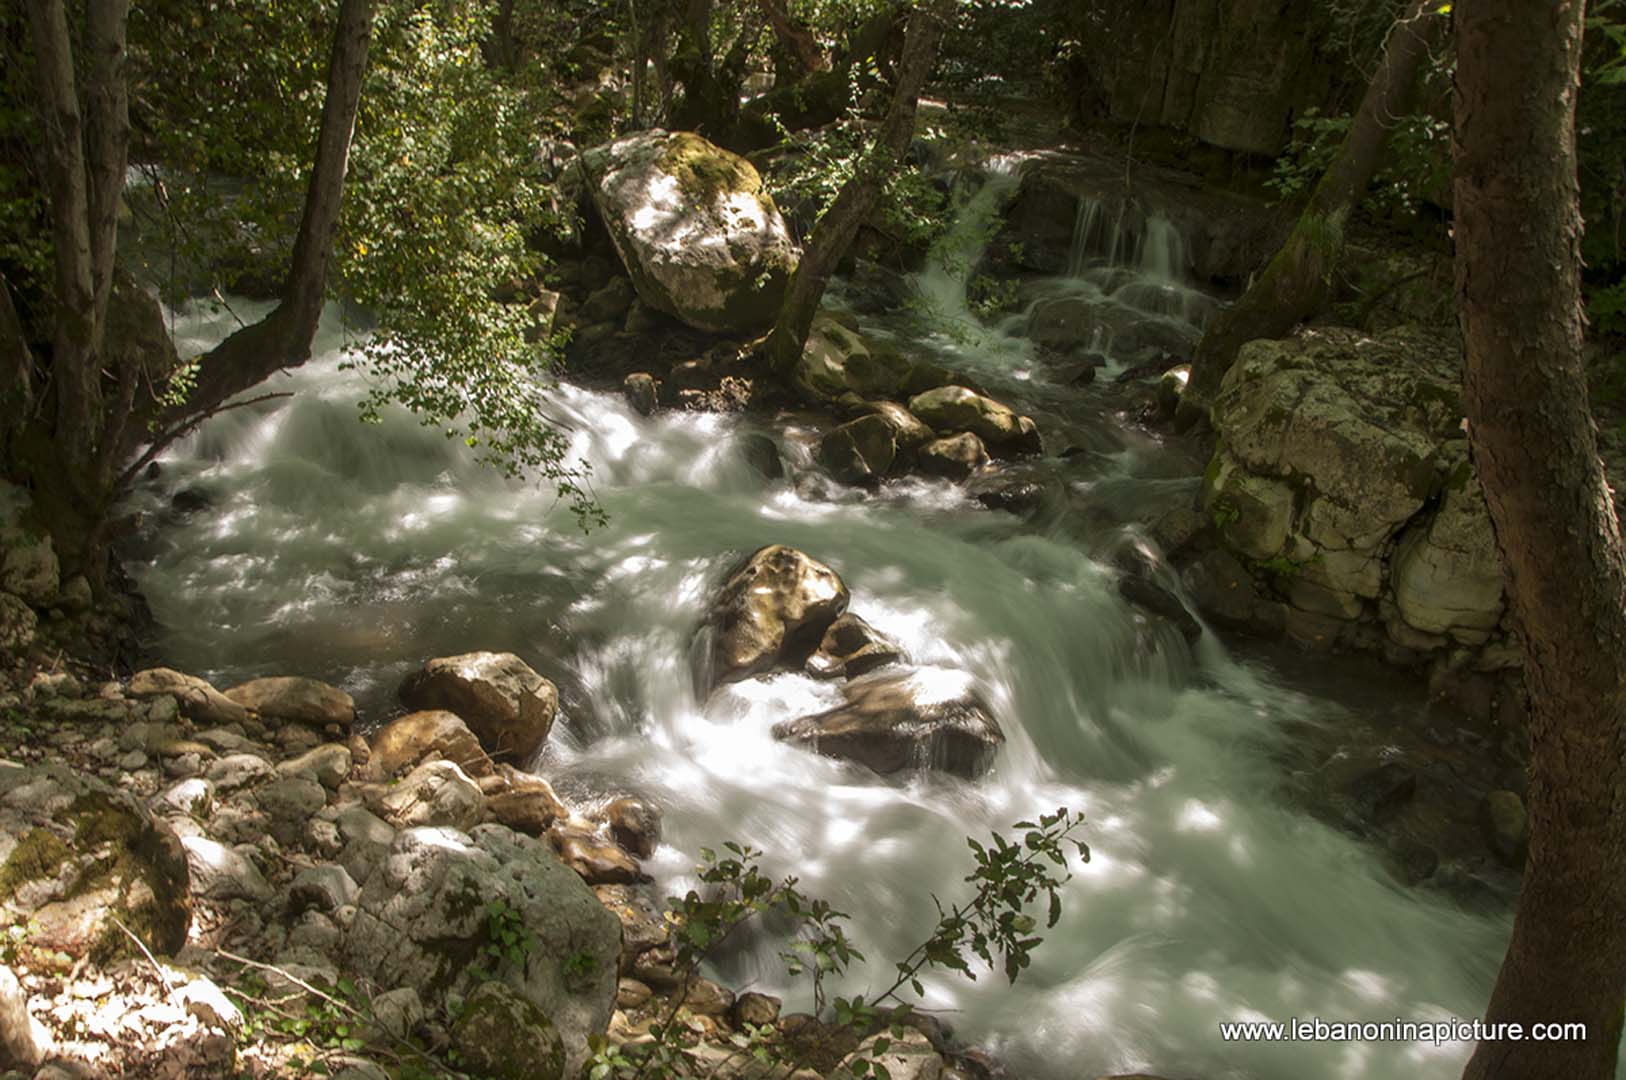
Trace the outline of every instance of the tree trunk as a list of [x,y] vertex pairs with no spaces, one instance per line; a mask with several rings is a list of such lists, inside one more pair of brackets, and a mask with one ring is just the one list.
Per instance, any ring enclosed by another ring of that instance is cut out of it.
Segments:
[[1239,300],[1216,316],[1204,334],[1193,356],[1190,382],[1182,401],[1183,423],[1199,420],[1216,394],[1243,343],[1262,338],[1279,338],[1326,306],[1329,282],[1342,250],[1346,225],[1377,168],[1394,120],[1409,111],[1420,68],[1444,20],[1436,0],[1413,0],[1406,16],[1393,26],[1376,70],[1335,159],[1317,185],[1289,237],[1264,270]]
[[[1466,407],[1472,451],[1504,560],[1513,615],[1523,639],[1531,710],[1530,842],[1523,886],[1510,943],[1486,1014],[1488,1024],[1523,1024],[1524,1040],[1482,1040],[1465,1072],[1468,1080],[1607,1080],[1615,1075],[1626,989],[1626,668],[1626,555],[1598,452],[1584,378],[1579,284],[1581,235],[1573,123],[1584,6],[1581,0],[1511,4],[1503,0],[1458,0],[1455,11],[1457,34],[1455,201],[1457,300],[1466,358]],[[1533,1041],[1534,1024],[1585,1023],[1585,1040]]]
[[201,360],[197,384],[187,401],[167,419],[173,424],[203,415],[280,370],[306,362],[325,296],[327,269],[336,232],[355,121],[358,109],[373,21],[373,0],[343,0],[336,30],[316,154],[288,274],[278,306],[260,322],[236,331]]
[[909,17],[894,93],[886,114],[869,150],[814,228],[793,277],[774,327],[762,347],[772,370],[788,374],[798,362],[828,283],[878,199],[887,178],[905,157],[914,133],[918,99],[934,66],[939,43],[944,31],[947,5],[941,0],[934,5],[915,8]]
[[759,6],[774,34],[785,69],[781,70],[776,62],[776,85],[791,84],[816,71],[829,70],[830,62],[819,42],[807,25],[794,17],[788,9],[786,0],[759,0]]
[[[151,388],[169,373],[150,371],[145,358],[125,352],[114,362],[102,345],[112,287],[118,200],[123,190],[129,129],[124,53],[128,0],[95,0],[85,6],[83,97],[77,88],[73,48],[63,0],[29,0],[30,25],[36,56],[36,87],[44,132],[55,263],[51,352],[30,365],[27,354],[0,374],[0,389],[8,403],[50,395],[14,428],[6,428],[8,460],[32,481],[35,506],[47,524],[66,576],[83,572],[100,593],[108,570],[107,520],[112,505],[133,473],[121,467],[145,444],[151,455],[230,398],[281,369],[304,362],[320,313],[372,25],[372,0],[342,0],[315,160],[282,300],[265,319],[234,334],[201,360],[197,385],[185,404],[160,413]],[[0,306],[0,341],[22,334],[7,290]]]
[[45,135],[45,174],[50,187],[50,212],[52,228],[55,300],[51,346],[51,392],[54,398],[55,425],[62,436],[68,475],[72,477],[87,448],[93,447],[100,402],[100,384],[94,344],[98,335],[91,233],[91,195],[88,189],[84,132],[66,12],[62,0],[29,0],[29,16],[36,57],[36,82],[40,117]]

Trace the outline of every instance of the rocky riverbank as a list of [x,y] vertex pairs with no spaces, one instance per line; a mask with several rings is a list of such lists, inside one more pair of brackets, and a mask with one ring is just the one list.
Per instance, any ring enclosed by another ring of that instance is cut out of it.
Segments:
[[[816,1048],[821,1067],[797,1077],[840,1076],[864,1032],[781,1012],[777,998],[730,991],[678,966],[672,933],[638,863],[660,842],[659,810],[631,795],[571,807],[540,777],[522,770],[552,725],[557,691],[513,655],[475,654],[431,660],[401,688],[407,711],[362,736],[345,692],[302,677],[261,679],[223,691],[167,668],[102,682],[75,670],[38,671],[0,691],[0,938],[0,1068],[36,1078],[285,1076],[315,1068],[351,1080],[406,1076],[490,1076],[547,1080],[576,1075],[594,1038],[616,1046],[649,1038],[650,1025],[675,1022],[692,1030],[701,1059],[722,1065],[737,1052],[729,1041],[748,1026],[775,1028]],[[898,1078],[984,1076],[978,1057],[954,1047],[941,1025],[924,1021],[879,1055]]]

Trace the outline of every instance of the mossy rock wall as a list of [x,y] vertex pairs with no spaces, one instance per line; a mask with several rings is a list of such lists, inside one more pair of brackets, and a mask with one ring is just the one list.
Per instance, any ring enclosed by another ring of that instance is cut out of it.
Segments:
[[1243,347],[1212,408],[1211,420],[1219,441],[1204,478],[1200,504],[1224,546],[1253,568],[1260,586],[1312,617],[1322,641],[1379,643],[1421,653],[1483,646],[1503,635],[1504,600],[1501,567],[1487,508],[1468,459],[1463,423],[1457,344],[1450,331],[1401,326],[1374,337],[1339,328],[1313,328],[1287,339],[1254,341]]

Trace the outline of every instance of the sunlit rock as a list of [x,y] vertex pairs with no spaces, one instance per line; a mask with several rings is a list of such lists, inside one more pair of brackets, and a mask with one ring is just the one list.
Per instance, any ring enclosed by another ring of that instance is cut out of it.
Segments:
[[455,713],[473,731],[486,751],[495,758],[525,763],[538,751],[553,726],[558,704],[558,689],[512,653],[478,652],[431,660],[402,684],[399,697],[407,707],[422,710],[443,709]]
[[428,759],[442,759],[454,762],[475,780],[495,773],[495,767],[473,733],[458,715],[443,709],[429,709],[412,712],[393,720],[374,733],[369,742],[369,757],[366,768],[368,777],[373,780],[384,780],[407,771]]
[[581,827],[574,822],[557,822],[549,831],[548,840],[562,861],[591,885],[631,884],[649,880],[636,860],[614,843],[604,841],[590,828]]
[[126,692],[139,699],[151,699],[168,696],[176,701],[182,714],[201,724],[224,725],[243,722],[247,714],[245,707],[227,697],[206,681],[168,668],[155,668],[138,672],[131,679]]
[[[492,909],[506,912],[532,935],[531,957],[559,959],[498,966],[496,976],[549,1016],[562,1038],[567,1068],[573,1076],[587,1055],[587,1036],[606,1030],[615,995],[622,929],[617,918],[600,904],[589,887],[543,843],[496,825],[481,825],[468,834],[449,829],[419,828],[404,830],[362,887],[345,951],[356,972],[384,986],[415,986],[432,1008],[449,990],[469,991],[479,979],[467,963],[487,940]],[[557,960],[576,958],[569,966]]]
[[269,720],[298,723],[320,728],[332,724],[347,729],[355,720],[354,701],[347,692],[317,680],[293,676],[283,676],[255,679],[225,691],[227,698]]
[[853,678],[902,659],[904,654],[898,645],[857,615],[847,612],[837,618],[826,631],[814,653],[807,659],[806,670],[812,675],[822,678]]
[[922,473],[962,482],[989,463],[989,456],[981,439],[974,433],[967,431],[959,434],[935,439],[922,446],[917,455],[917,466]]
[[816,401],[834,401],[846,394],[855,394],[861,398],[889,398],[905,392],[910,383],[911,365],[895,348],[865,339],[859,332],[829,313],[820,312],[815,317],[793,376],[794,383],[803,394]]
[[797,662],[814,649],[830,624],[847,608],[849,591],[837,572],[802,552],[781,544],[760,549],[727,579],[707,615],[712,634],[709,677],[702,689],[708,692],[718,684],[742,680],[771,670],[782,662]]
[[213,900],[225,900],[237,898],[261,901],[271,899],[272,890],[257,866],[248,858],[233,848],[206,837],[187,836],[182,839],[194,889],[199,896]]
[[581,158],[594,202],[643,302],[704,331],[729,332],[764,330],[776,316],[798,254],[777,208],[752,164],[692,133],[649,130],[585,152]]
[[1037,430],[1031,419],[1019,416],[1007,406],[964,386],[941,386],[914,396],[909,400],[909,410],[938,433],[972,432],[990,447],[1019,452],[1037,452],[1040,447]]
[[936,669],[921,669],[904,673],[872,675],[843,685],[844,704],[825,712],[778,724],[773,728],[775,737],[804,745],[823,755],[851,760],[884,775],[909,768],[933,768],[969,778],[986,771],[1005,736],[966,673]]
[[482,787],[487,793],[486,818],[528,835],[541,837],[555,821],[568,816],[568,810],[545,779],[513,769],[505,764],[492,779],[497,782],[489,785],[482,779]]
[[363,787],[363,798],[375,813],[398,828],[433,826],[467,829],[480,820],[485,808],[485,797],[476,784],[453,762],[432,759],[420,765],[396,783]]
[[173,955],[185,942],[193,911],[187,857],[176,833],[129,794],[60,766],[0,769],[0,914],[29,929],[29,944],[102,964],[139,953],[142,946],[159,955]]
[[603,816],[616,843],[637,857],[648,858],[653,854],[661,836],[661,815],[657,808],[645,800],[633,797],[622,797],[613,800],[604,807]]

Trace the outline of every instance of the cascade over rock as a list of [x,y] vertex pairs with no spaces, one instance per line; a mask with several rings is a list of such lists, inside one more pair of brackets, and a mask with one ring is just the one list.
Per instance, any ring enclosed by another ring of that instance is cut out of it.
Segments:
[[844,704],[825,712],[774,725],[775,737],[804,745],[822,754],[854,761],[884,775],[913,767],[932,767],[970,779],[986,771],[1005,736],[965,673],[928,669],[911,671],[867,676],[843,684]]
[[712,631],[709,683],[703,689],[765,673],[782,662],[800,661],[795,654],[804,649],[803,655],[815,649],[827,628],[848,607],[849,591],[837,572],[798,550],[776,544],[754,552],[725,582],[707,617]]
[[593,201],[644,303],[701,330],[720,333],[757,331],[772,323],[797,262],[797,252],[783,219],[751,163],[693,133],[652,130],[634,134],[583,153],[582,159]]

